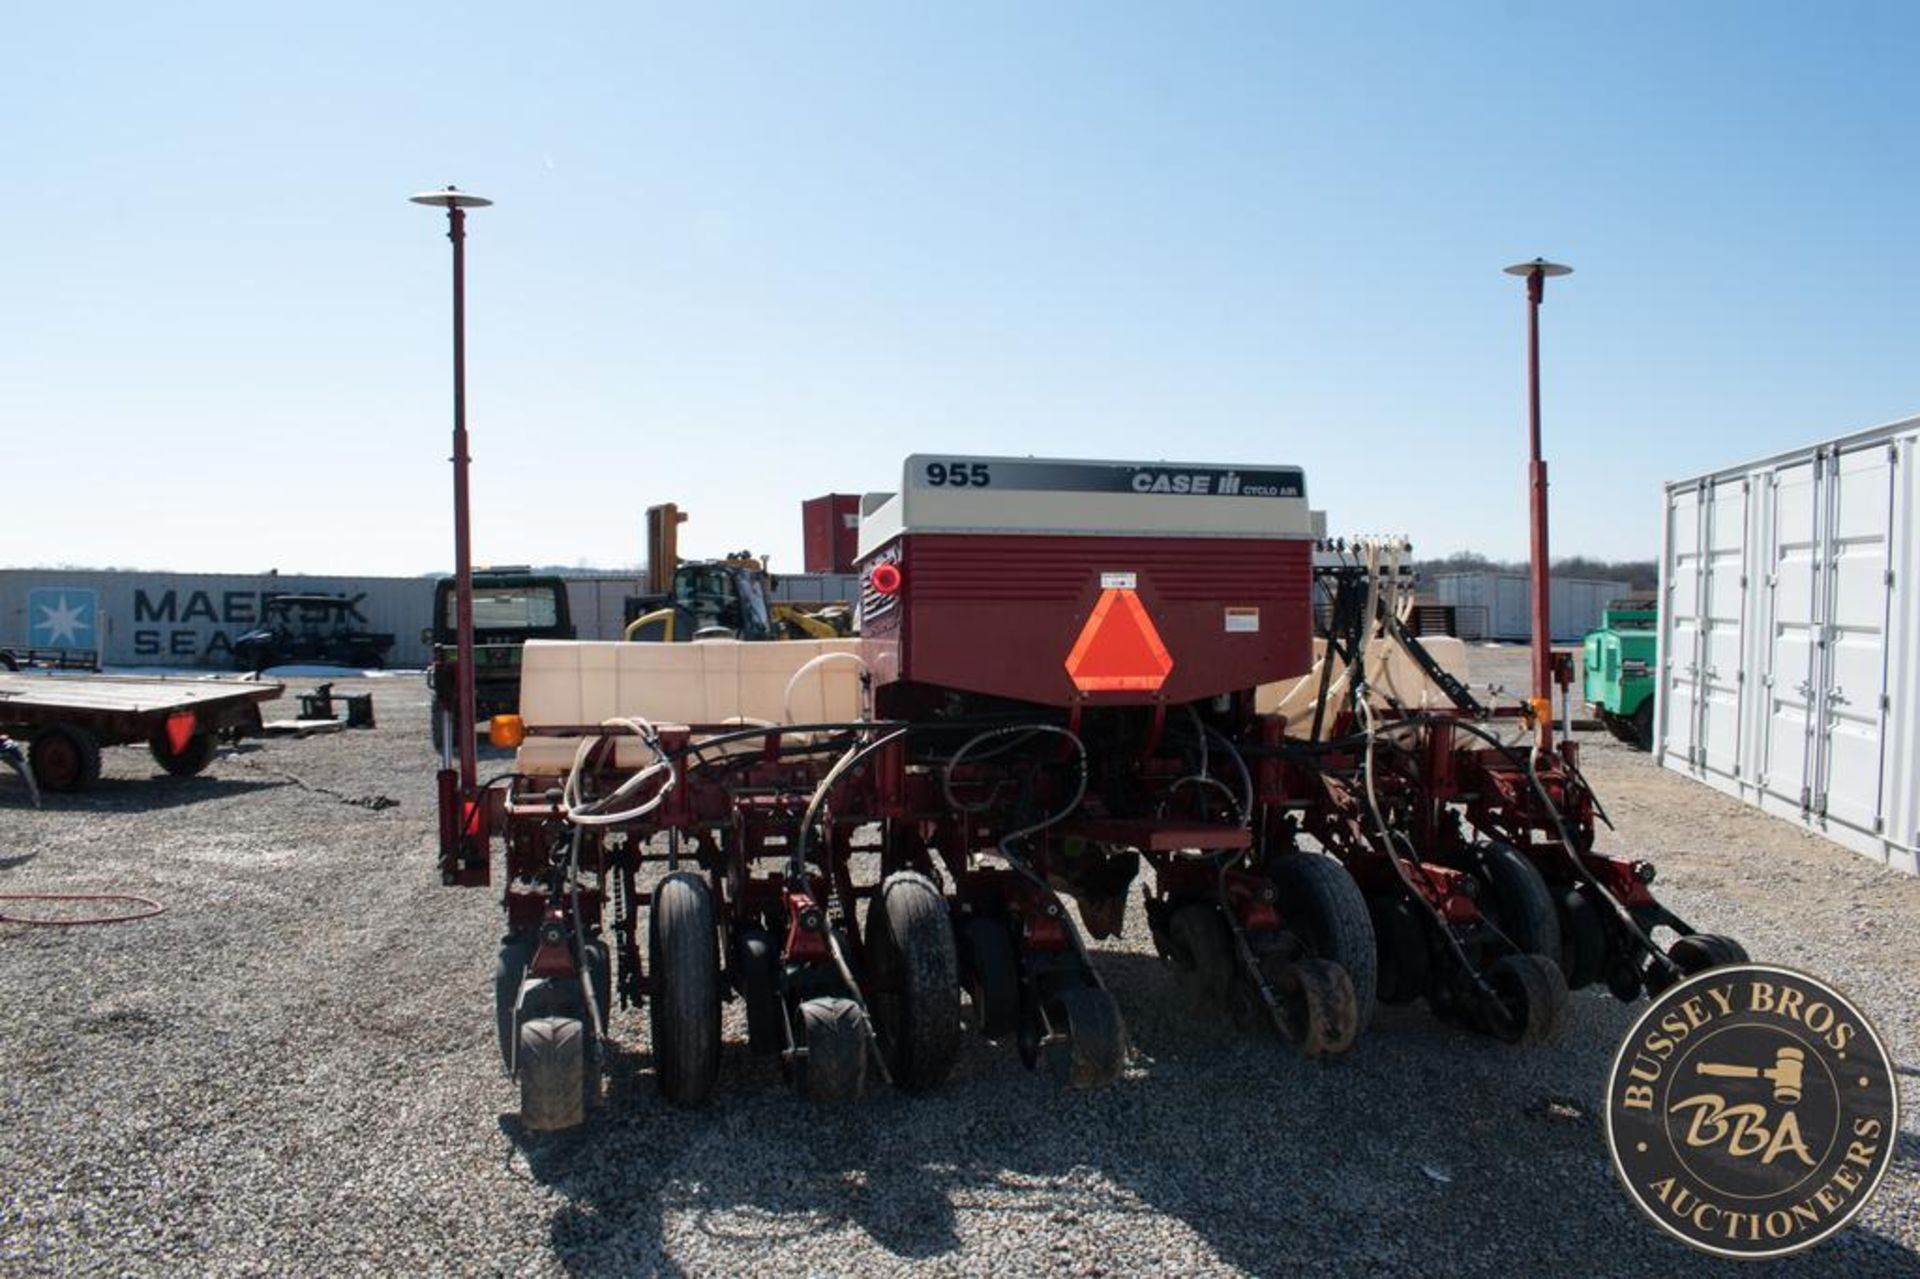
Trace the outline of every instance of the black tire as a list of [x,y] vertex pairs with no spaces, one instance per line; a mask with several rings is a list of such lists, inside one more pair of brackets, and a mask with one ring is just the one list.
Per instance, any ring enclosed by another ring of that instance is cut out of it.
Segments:
[[1546,882],[1531,862],[1509,845],[1488,842],[1471,849],[1469,867],[1475,871],[1486,890],[1480,904],[1483,911],[1520,953],[1546,956],[1558,966],[1564,962],[1559,917]]
[[192,735],[180,752],[174,753],[166,730],[162,728],[154,733],[148,743],[153,758],[170,775],[183,778],[196,775],[204,770],[215,756],[217,745],[215,734],[208,730],[202,730]]
[[10,672],[18,672],[19,664],[16,658],[10,651],[0,650],[0,668]]
[[1635,742],[1642,750],[1650,752],[1654,749],[1654,700],[1650,695],[1642,703],[1631,719]]
[[1741,945],[1730,938],[1713,934],[1693,934],[1677,939],[1668,949],[1669,956],[1689,977],[1713,968],[1748,962],[1748,955]]
[[1598,711],[1598,717],[1609,735],[1621,742],[1631,745],[1636,744],[1637,740],[1631,721],[1601,707]]
[[959,939],[964,956],[963,977],[974,1011],[976,1029],[989,1040],[1002,1043],[1016,1036],[1019,1030],[1021,1001],[1018,952],[1007,920],[993,915],[973,915],[966,920]]
[[798,1060],[795,1082],[807,1100],[821,1104],[855,1100],[864,1089],[867,1059],[867,1032],[859,1006],[849,998],[825,997],[803,1001],[798,1008],[798,1035],[805,1052]]
[[779,979],[780,957],[778,944],[768,930],[749,926],[737,934],[739,987],[745,1006],[750,1053],[762,1057],[776,1056],[787,1048]]
[[1600,980],[1605,973],[1608,939],[1601,906],[1579,889],[1573,887],[1560,896],[1560,923],[1562,942],[1561,966],[1570,990],[1582,989]]
[[887,877],[868,911],[867,952],[873,996],[868,1002],[894,1084],[908,1091],[922,1091],[938,1084],[949,1074],[959,1051],[960,1027],[959,966],[952,925],[945,900],[930,879],[914,871],[901,871]]
[[1558,1028],[1569,1000],[1566,984],[1556,961],[1533,953],[1503,956],[1486,974],[1500,1007],[1486,1009],[1482,1028],[1504,1042],[1517,1044],[1536,1043],[1551,1037]]
[[524,1022],[520,1029],[517,1061],[520,1090],[520,1114],[523,1125],[533,1131],[553,1131],[577,1127],[585,1121],[590,1090],[585,1027],[575,1018],[543,1017]]
[[515,1011],[521,986],[535,949],[532,940],[507,938],[500,947],[495,976],[495,991],[497,1032],[503,1067],[511,1072],[514,1064],[514,1048],[517,1036]]
[[1379,990],[1379,955],[1373,924],[1366,900],[1344,866],[1332,857],[1309,853],[1292,853],[1273,859],[1268,870],[1278,889],[1281,914],[1312,949],[1313,957],[1330,961],[1345,969],[1353,985],[1358,1014],[1354,1036],[1364,1032],[1371,1023]]
[[1230,929],[1217,908],[1210,904],[1191,901],[1174,909],[1167,930],[1169,958],[1183,995],[1189,1004],[1208,1009],[1225,1008],[1238,969]]
[[596,1038],[604,1037],[612,1011],[612,984],[611,957],[605,943],[599,940],[589,940],[582,947],[587,975],[592,986],[598,1023],[589,1027],[590,1033]]
[[1357,1034],[1358,1014],[1357,997],[1346,970],[1328,960],[1308,959],[1277,965],[1269,977],[1285,1028],[1275,1027],[1290,1046],[1308,1058],[1338,1055],[1352,1048]]
[[75,724],[56,723],[40,730],[30,741],[29,756],[38,789],[48,792],[76,792],[88,789],[99,780],[101,765],[99,744],[90,731]]
[[708,883],[690,872],[677,872],[664,878],[655,890],[649,930],[649,957],[653,983],[651,1010],[652,1045],[660,1091],[671,1103],[696,1106],[709,1098],[717,1081],[720,1035],[720,978],[714,908]]
[[1430,923],[1422,909],[1404,896],[1382,894],[1369,899],[1369,911],[1377,942],[1377,999],[1384,1004],[1406,1004],[1428,993],[1432,977],[1432,961],[1429,939]]

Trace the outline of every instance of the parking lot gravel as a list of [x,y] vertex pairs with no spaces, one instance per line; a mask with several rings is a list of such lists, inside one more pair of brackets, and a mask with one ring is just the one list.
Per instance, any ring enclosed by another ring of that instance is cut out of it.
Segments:
[[[716,1099],[697,1111],[666,1106],[654,1089],[642,1015],[619,1013],[603,1111],[585,1134],[524,1133],[492,1041],[491,980],[500,921],[493,893],[439,885],[426,691],[416,675],[336,683],[373,692],[378,729],[244,743],[191,781],[163,779],[143,749],[108,749],[99,788],[32,809],[20,784],[0,774],[0,892],[134,892],[165,903],[163,916],[114,927],[0,929],[0,1273],[232,1274],[1057,1273],[1631,1273],[1733,1270],[1667,1239],[1630,1204],[1609,1165],[1600,1116],[1605,1073],[1635,1011],[1593,991],[1580,993],[1554,1042],[1518,1050],[1453,1029],[1416,1008],[1388,1008],[1346,1060],[1317,1066],[1185,1006],[1154,955],[1137,902],[1123,938],[1095,951],[1129,1021],[1135,1055],[1122,1081],[1097,1093],[1065,1094],[1004,1049],[970,1038],[951,1081],[924,1098],[877,1092],[858,1105],[822,1109],[798,1101],[771,1065],[749,1058],[734,1010]],[[1907,1103],[1892,1168],[1873,1203],[1845,1233],[1781,1268],[1805,1273],[1920,1274],[1920,884],[1667,772],[1601,734],[1589,734],[1588,771],[1619,827],[1609,846],[1657,861],[1662,894],[1701,927],[1741,938],[1756,958],[1804,969],[1838,984],[1874,1020],[1898,1066]]]

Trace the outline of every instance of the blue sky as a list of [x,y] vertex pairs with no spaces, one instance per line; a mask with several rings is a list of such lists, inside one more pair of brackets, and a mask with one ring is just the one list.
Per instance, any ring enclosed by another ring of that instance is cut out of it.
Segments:
[[695,555],[750,545],[797,569],[801,498],[892,486],[913,450],[1300,464],[1336,532],[1408,532],[1422,551],[1524,556],[1524,304],[1502,265],[1543,253],[1575,265],[1544,309],[1554,551],[1626,558],[1657,552],[1661,481],[1919,412],[1916,91],[1920,5],[1508,4],[429,5],[12,5],[0,61],[0,476],[0,563],[415,573],[449,564],[447,246],[439,214],[406,204],[409,192],[454,181],[499,201],[472,219],[469,327],[477,556],[482,562],[637,563],[645,505],[675,499],[692,512],[683,546]]

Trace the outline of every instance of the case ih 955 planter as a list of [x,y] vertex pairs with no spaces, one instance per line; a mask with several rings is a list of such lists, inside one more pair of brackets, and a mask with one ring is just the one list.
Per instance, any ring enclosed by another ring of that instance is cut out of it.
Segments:
[[[507,928],[496,981],[500,1044],[530,1128],[570,1127],[590,1111],[613,1007],[646,1005],[659,1087],[674,1102],[700,1102],[715,1085],[723,1000],[742,999],[751,1051],[779,1060],[807,1096],[842,1099],[878,1077],[910,1090],[938,1084],[957,1053],[965,1002],[978,1029],[1078,1087],[1112,1081],[1126,1061],[1125,1026],[1082,937],[1117,935],[1135,882],[1157,948],[1188,995],[1315,1058],[1346,1052],[1380,1000],[1426,998],[1437,1013],[1511,1042],[1551,1032],[1571,987],[1602,981],[1624,999],[1740,954],[1730,941],[1695,935],[1650,895],[1651,868],[1595,850],[1595,806],[1571,743],[1553,741],[1546,699],[1531,702],[1520,741],[1401,626],[1402,580],[1390,546],[1319,558],[1301,471],[1291,468],[912,457],[898,493],[869,498],[861,525],[862,625],[858,637],[769,644],[528,643],[519,716],[495,721],[495,742],[519,748],[512,772],[482,786],[470,756],[442,763],[440,868],[449,884],[491,883],[491,846],[503,845]],[[1315,640],[1315,590],[1327,620]]]

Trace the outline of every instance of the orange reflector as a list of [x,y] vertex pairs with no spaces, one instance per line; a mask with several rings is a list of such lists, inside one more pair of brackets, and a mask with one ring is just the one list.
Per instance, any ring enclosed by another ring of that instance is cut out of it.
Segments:
[[182,711],[169,716],[165,722],[165,731],[168,744],[173,755],[180,755],[184,753],[197,728],[197,718],[192,711]]
[[493,715],[489,724],[489,741],[495,748],[516,748],[522,744],[526,735],[524,721],[516,714]]
[[1173,666],[1173,660],[1135,590],[1115,589],[1104,590],[1064,664],[1076,688],[1084,691],[1159,690]]

